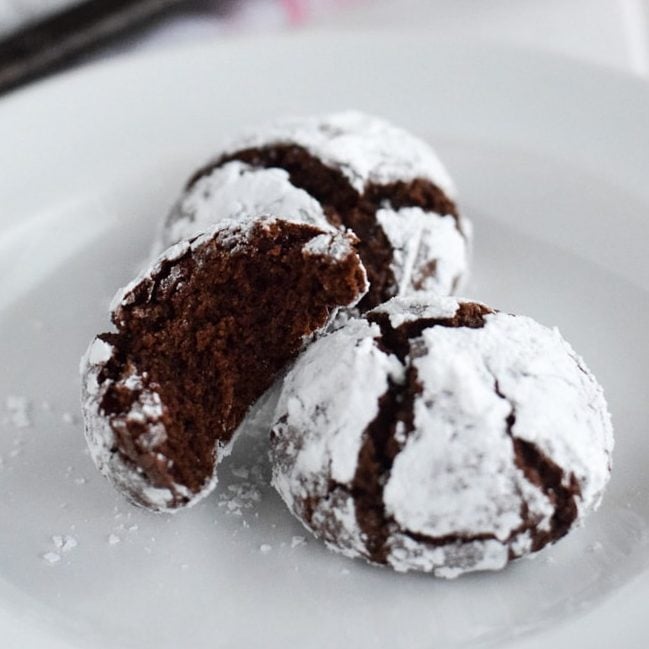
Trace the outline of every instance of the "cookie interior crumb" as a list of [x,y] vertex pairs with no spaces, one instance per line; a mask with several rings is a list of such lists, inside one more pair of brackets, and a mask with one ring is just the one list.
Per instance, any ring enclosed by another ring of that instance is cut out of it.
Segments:
[[[215,447],[227,444],[252,403],[269,387],[277,373],[302,347],[304,338],[325,324],[334,307],[351,303],[363,292],[365,277],[357,256],[349,249],[347,257],[333,261],[332,256],[307,248],[320,232],[316,227],[276,220],[254,226],[244,246],[235,241],[229,250],[217,237],[176,259],[162,261],[157,271],[134,286],[113,315],[118,332],[99,336],[116,350],[99,374],[99,384],[108,384],[99,408],[110,419],[115,436],[115,451],[154,487],[169,488],[181,484],[195,495],[213,475],[216,458]],[[158,437],[145,417],[133,416],[133,404],[146,402],[147,393],[154,396],[147,405],[157,410],[162,427]]]

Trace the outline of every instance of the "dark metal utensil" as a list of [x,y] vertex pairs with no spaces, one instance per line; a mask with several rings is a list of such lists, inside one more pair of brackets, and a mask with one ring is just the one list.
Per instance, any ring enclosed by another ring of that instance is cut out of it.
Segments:
[[188,0],[87,0],[19,30],[0,42],[0,95],[26,82],[53,71],[63,64],[104,44],[113,37],[145,25],[185,4]]

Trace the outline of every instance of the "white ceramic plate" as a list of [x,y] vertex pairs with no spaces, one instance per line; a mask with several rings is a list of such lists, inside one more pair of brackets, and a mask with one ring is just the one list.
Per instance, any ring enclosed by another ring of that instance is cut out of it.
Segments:
[[[377,649],[497,646],[540,647],[641,647],[649,641],[645,623],[649,593],[649,457],[647,368],[649,364],[649,263],[646,252],[649,229],[649,90],[640,82],[566,61],[483,44],[461,45],[394,36],[304,34],[299,36],[223,43],[211,47],[115,61],[58,78],[0,101],[0,503],[0,637],[5,648],[280,648],[369,647]],[[468,293],[508,311],[523,312],[560,329],[583,355],[606,388],[617,431],[614,476],[602,507],[583,528],[533,560],[522,560],[499,574],[474,575],[448,582],[372,568],[329,553],[315,540],[292,547],[304,533],[265,484],[265,437],[251,430],[221,469],[221,490],[197,507],[170,518],[131,508],[96,472],[85,451],[78,403],[77,362],[91,336],[107,326],[107,303],[115,290],[129,280],[148,249],[152,232],[193,168],[203,162],[230,131],[286,113],[307,113],[354,107],[386,115],[434,142],[456,178],[465,212],[474,218],[476,233],[475,275]],[[51,537],[71,535],[79,545],[63,552]],[[261,472],[246,478],[240,467],[261,461]],[[42,557],[49,552],[61,557],[55,564]],[[234,512],[226,502],[235,493]]]

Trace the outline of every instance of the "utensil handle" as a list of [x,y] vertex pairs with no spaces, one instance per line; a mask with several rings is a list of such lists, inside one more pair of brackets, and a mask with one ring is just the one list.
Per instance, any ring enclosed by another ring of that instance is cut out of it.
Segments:
[[32,25],[26,26],[0,42],[0,95],[28,81],[52,71],[64,63],[103,44],[116,35],[126,32],[181,6],[186,0],[86,0]]

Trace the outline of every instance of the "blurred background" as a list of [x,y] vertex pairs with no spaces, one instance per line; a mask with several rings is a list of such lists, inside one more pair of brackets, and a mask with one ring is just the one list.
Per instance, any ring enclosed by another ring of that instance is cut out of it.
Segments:
[[311,29],[363,30],[376,29],[425,30],[433,38],[487,39],[520,44],[527,47],[550,51],[649,77],[649,0],[0,0],[0,91],[8,91],[35,79],[72,66],[122,53],[231,38],[241,34]]

